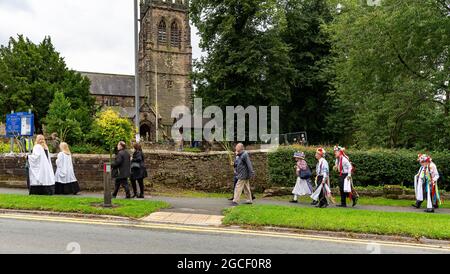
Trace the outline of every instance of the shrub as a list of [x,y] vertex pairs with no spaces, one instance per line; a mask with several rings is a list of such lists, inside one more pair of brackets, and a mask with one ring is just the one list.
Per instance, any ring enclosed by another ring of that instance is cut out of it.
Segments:
[[119,141],[124,141],[129,145],[134,136],[134,132],[135,133],[133,124],[126,118],[121,118],[117,112],[111,109],[107,109],[99,113],[93,124],[93,130],[92,134],[97,141],[103,148],[111,153],[117,145]]
[[[373,149],[371,150],[348,150],[347,153],[355,167],[354,182],[356,186],[369,186],[400,185],[412,187],[415,174],[418,172],[419,166],[417,162],[417,152],[401,150]],[[307,162],[312,169],[315,169],[317,162],[315,155],[316,148],[310,147],[290,146],[292,147],[282,147],[275,151],[269,153],[269,177],[270,181],[273,185],[288,186],[295,184],[295,176],[294,167],[295,163],[293,157],[294,152],[299,151],[305,152]],[[431,153],[433,160],[437,166],[441,177],[441,188],[450,188],[449,178],[450,170],[450,152],[435,152]],[[330,166],[330,177],[332,184],[336,184],[338,180],[338,174],[333,169],[335,161],[333,149],[328,147],[327,150],[327,160]]]

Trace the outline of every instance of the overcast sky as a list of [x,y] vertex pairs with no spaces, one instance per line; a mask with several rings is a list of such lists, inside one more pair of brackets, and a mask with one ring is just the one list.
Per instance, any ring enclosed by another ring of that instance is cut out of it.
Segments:
[[[46,35],[50,35],[55,46],[65,59],[70,68],[81,71],[127,74],[134,74],[134,64],[133,1],[129,0],[0,0],[0,44],[5,45],[10,37],[21,33],[36,43],[40,42]],[[192,42],[195,59],[202,55],[198,45],[197,29],[192,29]]]

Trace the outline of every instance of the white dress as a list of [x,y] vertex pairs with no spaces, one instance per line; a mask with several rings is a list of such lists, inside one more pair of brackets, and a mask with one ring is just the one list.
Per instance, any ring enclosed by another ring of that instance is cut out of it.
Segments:
[[300,196],[311,195],[312,193],[312,188],[308,180],[300,179],[302,178],[298,177],[297,178],[296,184],[292,193],[295,195]]

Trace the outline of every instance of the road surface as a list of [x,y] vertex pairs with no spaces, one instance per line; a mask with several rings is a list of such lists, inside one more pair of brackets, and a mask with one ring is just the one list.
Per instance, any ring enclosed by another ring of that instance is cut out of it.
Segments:
[[385,254],[408,253],[445,253],[450,254],[449,250],[444,250],[404,246],[395,244],[391,245],[380,245],[349,242],[345,240],[332,241],[313,239],[301,239],[293,237],[278,237],[241,233],[217,233],[197,231],[195,229],[179,231],[173,229],[155,228],[151,229],[126,226],[117,226],[104,224],[88,224],[81,221],[71,223],[47,221],[39,221],[4,217],[0,216],[0,254],[17,253],[24,254],[68,254],[72,252],[87,254],[204,254],[284,254],[292,253],[299,254],[332,254],[337,253],[354,254],[369,254],[373,252]]

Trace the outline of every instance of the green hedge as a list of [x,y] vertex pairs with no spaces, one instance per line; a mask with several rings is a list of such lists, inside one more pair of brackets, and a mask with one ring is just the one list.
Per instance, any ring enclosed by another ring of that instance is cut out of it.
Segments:
[[[355,185],[361,186],[403,185],[413,187],[413,179],[419,168],[417,160],[417,152],[401,150],[372,149],[374,150],[348,150],[347,153],[355,167],[354,181]],[[299,151],[305,152],[308,164],[315,171],[316,162],[315,155],[316,148],[292,146],[293,147],[282,147],[275,151],[269,153],[269,177],[270,181],[273,185],[286,186],[291,186],[295,184],[295,175],[294,168],[295,162],[293,158],[294,152]],[[450,189],[450,152],[433,152],[431,155],[441,175],[441,188]],[[338,177],[337,172],[333,171],[335,160],[332,148],[327,148],[327,159],[330,165],[331,179],[332,184],[336,185]]]

